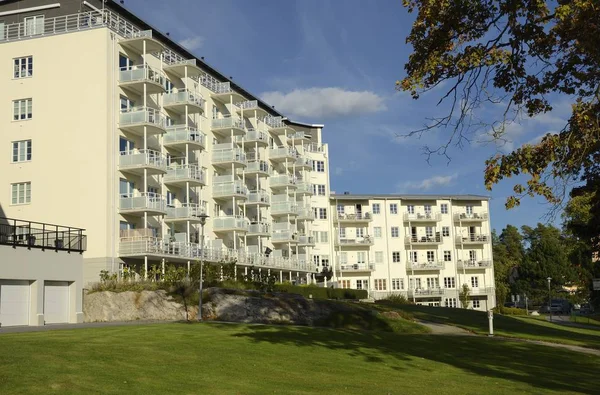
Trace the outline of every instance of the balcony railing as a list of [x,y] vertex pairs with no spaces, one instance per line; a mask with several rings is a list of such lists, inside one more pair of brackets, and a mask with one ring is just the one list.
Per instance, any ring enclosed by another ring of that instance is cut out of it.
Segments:
[[301,139],[303,140],[309,138],[311,137],[305,134],[305,132],[297,131],[299,132],[290,133],[292,134],[287,135],[288,139]]
[[307,158],[303,156],[298,156],[295,161],[293,161],[288,163],[288,167],[295,167],[298,169],[312,169],[313,163],[312,159]]
[[273,202],[271,206],[271,214],[274,215],[286,214],[295,215],[297,214],[297,204],[294,202],[288,201],[284,201],[286,202]]
[[492,267],[492,261],[490,260],[458,260],[457,265],[458,269],[483,269]]
[[293,176],[287,175],[277,175],[279,176],[274,176],[269,179],[271,188],[272,187],[295,187],[297,179]]
[[271,174],[271,167],[268,162],[260,160],[253,160],[255,161],[251,161],[247,162],[247,166],[245,170],[246,173],[256,173],[258,172],[267,174]]
[[296,211],[299,220],[310,220],[314,219],[314,213],[311,206],[297,206]]
[[203,169],[200,168],[196,165],[191,165],[172,165],[167,168],[167,173],[164,179],[165,182],[182,181],[193,180],[199,183],[206,184],[206,175]]
[[364,246],[369,246],[374,244],[374,242],[373,238],[369,236],[364,236],[366,237],[353,239],[345,238],[341,238],[336,240],[336,243],[340,245],[357,246],[366,245]]
[[340,222],[367,222],[372,221],[372,216],[370,213],[366,212],[364,213],[354,213],[352,214],[338,213],[337,217],[337,221]]
[[274,242],[284,242],[297,243],[298,241],[298,237],[295,231],[289,230],[285,231],[274,231],[271,237],[271,241]]
[[241,216],[220,216],[222,217],[217,217],[213,219],[213,230],[236,230],[247,231],[249,226],[249,221],[245,217]]
[[422,296],[440,296],[444,295],[444,289],[442,288],[434,288],[424,289],[418,288],[420,289],[409,289],[408,292],[409,297],[413,297],[413,296],[417,297]]
[[167,215],[166,219],[191,219],[199,217],[201,214],[205,214],[206,212],[205,208],[197,204],[193,203],[185,203],[178,207],[167,207],[166,211]]
[[270,159],[284,159],[288,158],[293,159],[297,158],[298,154],[297,150],[295,148],[291,147],[283,146],[285,147],[281,147],[271,148],[269,151],[269,155]]
[[271,128],[281,128],[286,127],[282,117],[276,117],[268,116],[263,119],[263,122],[269,126]]
[[410,270],[418,271],[423,270],[443,270],[445,266],[445,262],[443,261],[429,261],[427,262],[411,262],[407,263],[407,269]]
[[298,182],[296,185],[296,192],[300,194],[313,194],[313,186],[311,183],[307,182]]
[[207,146],[205,144],[206,135],[204,133],[200,132],[194,127],[190,127],[183,125],[174,125],[166,128],[167,132],[163,137],[163,142],[165,145],[170,144],[174,144],[178,143],[182,144],[187,143],[197,143],[203,147]]
[[214,84],[214,86],[210,89],[216,94],[218,94],[233,93],[234,91],[231,86],[230,82],[219,82],[221,83]]
[[243,142],[250,143],[257,142],[261,143],[268,144],[269,138],[268,134],[264,132],[256,130],[250,129],[246,132],[245,136],[237,136],[235,140],[239,143]]
[[267,205],[270,204],[270,195],[267,191],[263,190],[253,190],[255,191],[250,191],[248,195],[247,203],[251,204],[255,203],[256,204],[263,204]]
[[480,212],[478,213],[460,213],[454,214],[454,220],[457,221],[472,222],[488,220],[488,213],[486,212]]
[[19,247],[61,250],[71,252],[77,252],[81,253],[85,251],[87,247],[87,237],[84,233],[86,229],[76,228],[46,223],[27,221],[4,217],[0,217],[0,245],[9,245],[15,248]]
[[257,109],[259,108],[258,101],[256,100],[249,100],[245,101],[236,103],[234,104],[241,109],[246,110],[252,110]]
[[121,194],[119,205],[120,210],[129,211],[149,211],[166,212],[166,201],[165,197],[156,193],[147,192],[143,192],[138,195],[134,194]]
[[438,235],[434,236],[406,236],[405,239],[405,243],[408,244],[440,244],[444,241],[442,236],[436,236]]
[[211,124],[212,129],[233,129],[231,128],[240,129],[244,129],[244,124],[242,120],[238,118],[232,117],[225,117],[227,118],[216,119],[212,119]]
[[246,197],[248,194],[248,189],[242,181],[234,181],[234,182],[219,184],[213,184],[213,197],[217,198],[220,197],[234,197],[232,196],[241,197]]
[[127,126],[131,126],[141,124],[150,124],[163,129],[165,128],[165,119],[163,115],[157,110],[149,107],[135,107],[130,109],[125,110],[120,113],[119,124],[122,127]]
[[165,75],[161,71],[153,69],[153,68],[146,64],[142,64],[144,65],[139,65],[122,67],[119,72],[119,82],[122,83],[154,83],[163,87],[165,86]]
[[271,227],[269,223],[267,222],[258,222],[254,223],[250,223],[250,224],[248,228],[248,235],[259,235],[266,234],[270,235],[271,233]]
[[160,152],[148,149],[139,150],[135,149],[133,150],[120,152],[119,161],[119,167],[123,169],[138,167],[152,167],[167,171],[166,161],[166,157]]
[[237,148],[232,148],[230,149],[217,149],[212,152],[212,159],[213,163],[226,163],[233,162],[246,163],[246,155],[243,149]]
[[300,245],[313,246],[315,245],[315,239],[313,236],[303,235],[298,235],[298,242]]
[[487,234],[468,234],[470,235],[456,236],[456,243],[459,244],[481,244],[489,242],[491,240],[489,235]]
[[417,222],[436,222],[441,220],[441,214],[437,212],[430,212],[426,213],[404,213],[404,221]]
[[185,89],[177,92],[173,92],[163,95],[163,106],[182,105],[191,105],[199,107],[203,109],[205,104],[205,101],[200,93]]
[[494,293],[495,288],[493,287],[482,287],[480,288],[470,288],[470,295],[488,295]]
[[339,267],[339,270],[343,272],[352,272],[369,271],[373,271],[375,270],[375,266],[374,264],[362,263],[357,263],[351,264],[345,263],[341,263]]

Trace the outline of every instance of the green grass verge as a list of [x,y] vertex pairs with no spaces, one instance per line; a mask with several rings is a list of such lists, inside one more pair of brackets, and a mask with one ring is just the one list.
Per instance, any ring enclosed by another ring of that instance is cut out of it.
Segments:
[[[591,348],[600,349],[600,331],[574,327],[548,322],[537,317],[506,316],[495,314],[493,322],[495,335],[509,337],[543,341],[580,346]],[[473,310],[409,305],[377,305],[381,310],[392,309],[405,311],[414,315],[417,319],[457,326],[478,334],[484,335],[489,333],[489,326],[487,313]]]
[[571,315],[573,316],[570,316],[570,321],[576,323],[588,325],[600,326],[600,316],[575,315]]
[[495,340],[483,337],[455,336],[401,335],[383,332],[362,332],[302,327],[208,324],[167,324],[70,330],[0,335],[0,391],[3,395],[16,394],[68,394],[91,393],[116,394],[200,393],[205,394],[308,394],[313,393],[336,394],[536,394],[540,393],[555,394],[593,393],[598,390],[597,369],[600,364],[600,357],[527,343]]

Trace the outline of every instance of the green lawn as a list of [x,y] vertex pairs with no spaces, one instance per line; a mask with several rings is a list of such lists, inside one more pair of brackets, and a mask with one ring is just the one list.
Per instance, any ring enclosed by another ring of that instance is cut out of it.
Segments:
[[583,315],[574,315],[570,316],[570,321],[573,322],[582,324],[600,326],[600,316],[594,315],[595,316]]
[[302,327],[181,323],[138,326],[114,327],[0,335],[0,394],[17,394],[124,393],[129,394],[181,393],[192,394],[304,394],[313,393],[336,394],[485,394],[592,393],[598,391],[597,369],[600,364],[600,357],[521,342],[500,341],[483,337],[459,336],[454,337],[422,334],[401,334],[386,332],[356,331]]
[[[581,346],[591,348],[600,349],[600,330],[578,328],[547,322],[544,318],[529,316],[506,316],[494,314],[494,335],[544,341]],[[398,309],[413,314],[414,318],[458,326],[478,334],[489,334],[489,327],[487,313],[473,310],[407,305],[377,305],[382,309]]]

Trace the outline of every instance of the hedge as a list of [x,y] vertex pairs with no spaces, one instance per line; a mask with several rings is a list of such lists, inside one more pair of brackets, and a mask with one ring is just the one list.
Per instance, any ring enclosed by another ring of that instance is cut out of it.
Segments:
[[493,309],[494,313],[498,314],[507,315],[527,315],[527,311],[525,309],[517,308],[513,308],[501,306],[502,307],[496,307]]
[[281,292],[299,294],[307,298],[311,296],[314,299],[350,299],[354,300],[365,299],[369,296],[366,290],[345,289],[337,288],[325,288],[313,286],[297,286],[289,284],[276,284],[274,288],[275,292]]

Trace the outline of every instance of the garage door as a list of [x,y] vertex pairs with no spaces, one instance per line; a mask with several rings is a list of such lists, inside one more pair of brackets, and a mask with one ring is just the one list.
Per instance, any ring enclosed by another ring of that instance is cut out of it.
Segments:
[[46,281],[44,289],[44,319],[46,324],[61,323],[67,323],[69,320],[69,286],[68,282],[50,282]]
[[30,286],[28,281],[14,281],[0,280],[0,323],[3,327],[10,326],[14,326],[29,325],[30,290]]

